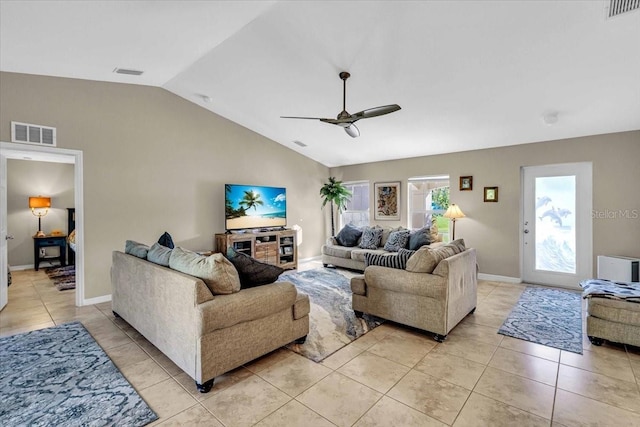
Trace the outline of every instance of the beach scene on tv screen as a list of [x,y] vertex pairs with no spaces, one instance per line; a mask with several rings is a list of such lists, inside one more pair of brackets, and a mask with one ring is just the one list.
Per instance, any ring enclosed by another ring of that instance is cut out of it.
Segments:
[[280,227],[286,225],[286,192],[285,188],[258,186],[236,185],[231,185],[227,184],[225,187],[225,203],[226,229],[233,229],[258,228]]

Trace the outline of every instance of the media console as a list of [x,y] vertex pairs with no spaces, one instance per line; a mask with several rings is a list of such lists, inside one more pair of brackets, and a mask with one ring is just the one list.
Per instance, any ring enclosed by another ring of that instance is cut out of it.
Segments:
[[285,269],[297,269],[297,254],[296,231],[285,229],[283,230],[276,230],[255,232],[249,231],[242,233],[217,233],[214,238],[216,251],[226,254],[228,248],[233,247],[235,251],[244,253],[262,262],[279,266]]

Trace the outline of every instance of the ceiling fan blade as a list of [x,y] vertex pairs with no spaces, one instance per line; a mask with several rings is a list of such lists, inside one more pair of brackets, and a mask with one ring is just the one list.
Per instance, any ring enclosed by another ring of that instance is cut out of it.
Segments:
[[319,120],[323,121],[330,120],[334,120],[332,119],[327,119],[312,117],[307,117],[289,116],[280,116],[280,118],[297,119],[302,119]]
[[355,120],[374,117],[383,115],[391,113],[399,110],[402,108],[396,104],[381,106],[361,111],[351,115],[351,120],[356,119]]
[[344,128],[345,132],[350,136],[354,138],[358,137],[360,135],[360,131],[359,130],[356,126],[355,124],[352,124]]

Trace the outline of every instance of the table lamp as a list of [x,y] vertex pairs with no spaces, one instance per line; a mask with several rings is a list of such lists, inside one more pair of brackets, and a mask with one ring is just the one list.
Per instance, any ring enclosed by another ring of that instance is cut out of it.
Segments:
[[35,197],[29,197],[29,207],[31,210],[33,215],[38,217],[38,230],[34,237],[44,237],[45,233],[42,231],[41,222],[41,217],[45,216],[51,206],[51,198],[40,196]]

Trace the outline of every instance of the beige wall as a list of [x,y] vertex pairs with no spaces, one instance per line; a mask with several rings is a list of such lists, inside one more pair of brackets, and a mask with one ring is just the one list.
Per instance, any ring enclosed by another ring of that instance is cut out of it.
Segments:
[[[55,228],[67,234],[67,207],[74,207],[74,165],[12,159],[7,160],[7,232],[15,238],[8,241],[8,262],[10,266],[28,266],[34,264],[33,247],[33,241],[32,237],[38,229],[38,219],[33,215],[28,207],[28,197],[41,195],[51,197],[52,207],[42,219],[42,230],[49,235]],[[58,248],[46,248],[46,251],[57,252]]]
[[171,233],[176,244],[195,250],[213,248],[213,233],[224,231],[224,183],[243,183],[287,187],[289,226],[297,224],[303,228],[304,238],[299,250],[300,259],[317,255],[324,240],[325,216],[321,210],[318,190],[328,176],[328,168],[253,132],[197,106],[160,88],[8,73],[0,73],[0,141],[10,141],[10,121],[18,121],[57,127],[57,147],[82,150],[84,165],[85,257],[85,297],[90,298],[111,294],[109,272],[112,250],[123,249],[126,238],[152,244],[165,230]]
[[[596,266],[595,257],[602,254],[640,257],[640,163],[640,131],[636,131],[498,148],[334,168],[330,173],[345,181],[369,180],[372,184],[377,181],[402,181],[402,220],[397,223],[385,221],[386,225],[407,225],[407,178],[418,176],[448,174],[451,181],[451,202],[459,205],[467,217],[456,222],[456,237],[463,237],[468,245],[478,249],[479,270],[483,273],[520,278],[520,230],[521,188],[520,167],[525,166],[575,162],[593,162],[593,209],[605,218],[593,218],[593,235],[594,275]],[[483,186],[499,186],[499,203],[483,203]],[[473,190],[460,192],[458,188],[459,176],[473,175]],[[628,212],[621,216],[618,211]]]

